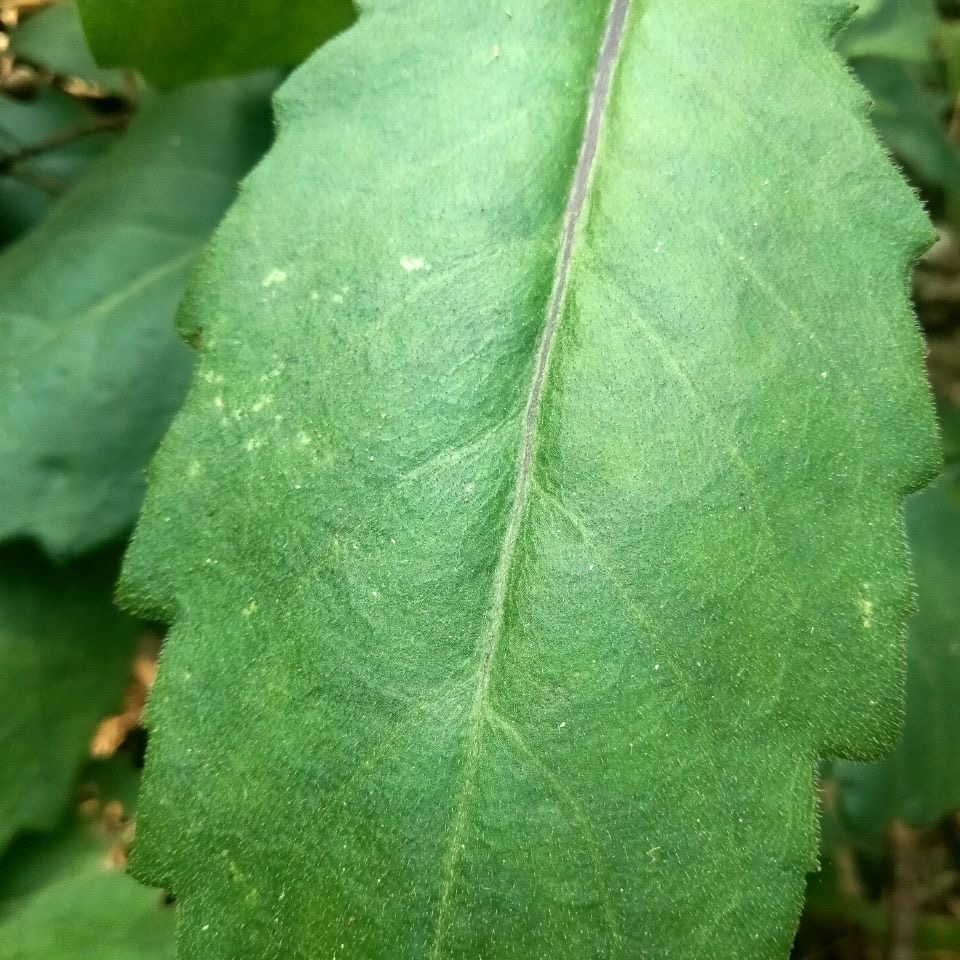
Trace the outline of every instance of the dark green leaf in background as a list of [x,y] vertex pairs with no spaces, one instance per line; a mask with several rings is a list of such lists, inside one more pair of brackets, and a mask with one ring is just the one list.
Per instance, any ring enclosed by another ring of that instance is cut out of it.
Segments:
[[860,5],[852,21],[840,35],[839,46],[873,99],[871,117],[880,135],[889,148],[923,184],[960,189],[960,153],[947,136],[945,117],[951,104],[941,91],[933,89],[940,70],[935,58],[938,23],[934,0],[867,0]]
[[846,4],[655,0],[632,4],[609,102],[587,118],[604,32],[605,6],[574,0],[475,5],[455,0],[372,0],[355,28],[322,49],[282,89],[279,142],[248,182],[192,283],[183,323],[202,344],[199,377],[155,464],[156,479],[128,561],[124,592],[131,606],[175,620],[150,711],[151,737],[135,869],[179,894],[181,960],[297,960],[301,958],[781,960],[789,953],[806,872],[815,862],[813,771],[817,753],[875,756],[895,737],[901,634],[910,594],[902,532],[901,496],[932,471],[934,422],[904,284],[910,260],[930,238],[929,224],[868,130],[864,97],[828,44]]
[[106,554],[57,569],[26,547],[5,547],[0,554],[0,744],[0,853],[17,831],[47,829],[57,824],[77,772],[89,754],[89,742],[100,720],[120,706],[137,635],[137,626],[117,611],[110,600],[117,569],[116,555]]
[[[103,154],[115,141],[118,132],[105,129],[98,133],[83,137],[53,151],[47,151],[9,166],[0,173],[0,246],[14,240],[35,224],[55,203],[57,198],[77,182],[93,160]],[[43,90],[27,103],[0,95],[0,158],[9,158],[28,146],[45,142],[65,130],[93,123],[94,115],[84,105],[60,90],[51,88]]]
[[145,889],[124,873],[124,857],[132,826],[137,777],[120,756],[109,763],[91,766],[81,784],[81,800],[53,835],[22,837],[0,862],[0,960],[172,960],[175,954],[174,909],[159,892]]
[[[22,100],[0,93],[0,247],[27,231],[79,179],[92,160],[101,155],[121,132],[126,115],[124,102],[136,94],[134,75],[99,69],[88,51],[74,4],[61,1],[26,18],[9,34],[11,50],[16,54],[18,64],[34,68],[38,89]],[[64,88],[76,82],[91,90],[97,85],[97,94],[83,97],[69,95]],[[102,109],[101,94],[121,98],[110,110]]]
[[193,261],[236,192],[237,181],[262,152],[270,138],[268,95],[274,79],[263,76],[213,82],[147,101],[121,141],[87,173],[86,177],[36,229],[0,256],[0,486],[4,498],[0,521],[0,538],[33,535],[55,556],[72,556],[124,533],[134,521],[142,497],[144,468],[183,395],[191,366],[190,351],[174,331],[173,316]]
[[938,24],[935,0],[859,0],[855,16],[840,35],[839,49],[846,58],[853,59],[860,57],[882,57],[925,64],[930,58],[932,40]]
[[356,14],[349,0],[154,0],[78,0],[88,40],[99,61],[106,66],[135,66],[157,88],[167,88],[192,80],[262,69],[294,66],[332,36],[349,26]]
[[[960,408],[947,400],[939,405],[939,417],[941,425],[944,451],[944,459],[948,467],[955,464],[960,464]],[[950,471],[951,475],[959,480],[958,471]]]
[[946,137],[944,117],[950,106],[942,94],[928,90],[914,68],[901,61],[879,58],[861,58],[854,62],[857,76],[870,92],[874,100],[871,116],[878,132],[888,146],[921,182],[956,190],[960,189],[960,150]]

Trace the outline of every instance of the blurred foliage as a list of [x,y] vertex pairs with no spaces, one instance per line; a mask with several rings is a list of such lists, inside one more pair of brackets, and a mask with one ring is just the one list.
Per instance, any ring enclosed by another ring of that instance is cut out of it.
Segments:
[[[824,767],[823,870],[813,878],[795,955],[804,960],[943,960],[960,958],[960,671],[960,243],[960,0],[865,0],[837,43],[869,93],[875,128],[933,212],[941,238],[915,271],[915,298],[929,346],[929,368],[943,427],[946,473],[934,487],[915,496],[907,509],[919,608],[909,628],[904,740],[894,757],[876,764],[835,763]],[[138,503],[137,491],[118,526],[64,551],[79,554],[94,541],[114,541],[114,548],[59,568],[23,542],[0,545],[0,700],[27,704],[0,730],[1,808],[0,960],[165,960],[173,957],[174,907],[123,873],[134,822],[137,764],[143,735],[137,724],[147,681],[128,686],[140,629],[110,607],[116,553]],[[160,32],[136,29],[137,17],[161,15],[171,4],[113,6],[94,0],[83,5],[113,69],[96,65],[70,2],[3,0],[0,7],[0,247],[25,239],[2,254],[10,284],[50,256],[36,240],[50,222],[62,245],[23,297],[41,303],[56,271],[91,270],[91,223],[120,215],[135,223],[122,202],[149,209],[149,175],[111,192],[118,147],[138,135],[133,118],[166,108],[127,65],[138,59],[165,84],[266,63],[293,63],[316,45],[304,32],[294,50],[278,47],[241,17],[230,17],[235,43],[215,55],[207,37],[228,5],[178,4],[214,26],[190,31],[170,16],[163,44],[127,50],[131,38],[152,44]],[[188,205],[175,216],[197,249],[230,198],[233,183],[265,148],[269,131],[262,85],[258,120],[246,114],[242,163],[232,147],[221,204],[198,227]],[[185,372],[114,380],[111,404],[125,410],[155,403],[167,417],[180,398]],[[112,454],[120,471],[137,472],[157,441],[162,425],[141,445],[118,445]],[[323,37],[343,27],[353,15],[344,1],[332,17],[299,3],[297,9]],[[29,427],[42,437],[75,402],[62,399]],[[90,766],[72,788],[99,723],[101,752],[113,759]],[[170,330],[179,287],[156,309],[156,330]],[[96,349],[97,336],[90,336],[93,373],[126,360]],[[182,132],[196,149],[211,149],[203,118]],[[179,187],[172,180],[155,194],[153,201],[167,211]],[[135,245],[122,242],[103,255],[133,264]],[[149,344],[137,343],[143,370],[161,370]],[[150,158],[133,158],[149,174]]]
[[192,81],[249,71],[296,66],[314,50],[354,21],[355,11],[351,0],[285,0],[280,14],[276,5],[256,0],[78,0],[88,38],[100,62],[112,65],[133,65],[161,90]]
[[110,603],[111,587],[119,568],[117,552],[91,557],[66,567],[55,568],[33,548],[8,546],[0,555],[0,704],[19,704],[18,710],[5,709],[0,716],[0,770],[5,771],[0,791],[0,851],[19,830],[52,828],[57,822],[77,772],[88,753],[88,745],[100,720],[118,705],[136,643],[138,628]]
[[175,910],[162,893],[143,887],[125,873],[128,850],[132,839],[138,775],[128,756],[121,755],[106,763],[91,765],[79,782],[69,812],[57,829],[45,835],[34,834],[20,838],[0,861],[0,960],[174,960]]
[[192,368],[192,351],[175,333],[173,319],[193,262],[234,197],[239,179],[270,143],[269,95],[276,79],[270,74],[202,83],[165,96],[146,95],[127,132],[48,213],[32,231],[0,254],[0,449],[0,484],[7,498],[0,520],[0,537],[33,536],[54,556],[67,559],[125,534],[134,522],[144,491],[143,472],[183,396]]

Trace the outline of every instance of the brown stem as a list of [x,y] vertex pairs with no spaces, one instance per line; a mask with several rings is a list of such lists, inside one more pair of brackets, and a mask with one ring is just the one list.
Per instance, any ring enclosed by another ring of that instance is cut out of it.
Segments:
[[105,131],[122,129],[128,123],[129,115],[125,113],[118,113],[95,118],[58,131],[39,143],[23,145],[0,156],[0,174],[10,173],[15,166],[31,158],[63,147],[89,136]]
[[893,885],[889,898],[889,909],[888,960],[915,960],[915,944],[918,913],[917,893],[918,873],[918,856],[914,831],[900,821],[893,821],[889,831],[889,842],[893,871]]

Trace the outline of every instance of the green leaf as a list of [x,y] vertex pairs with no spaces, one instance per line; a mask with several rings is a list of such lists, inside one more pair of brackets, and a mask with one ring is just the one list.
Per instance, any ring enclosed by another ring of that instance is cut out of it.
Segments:
[[891,59],[863,58],[853,62],[857,76],[869,91],[874,101],[871,117],[879,134],[895,155],[922,181],[928,184],[956,189],[960,188],[960,150],[948,139],[945,118],[947,103],[943,96],[927,90],[912,66]]
[[77,77],[96,85],[106,92],[123,94],[129,90],[134,81],[125,77],[122,71],[102,69],[98,67],[88,47],[75,3],[65,0],[58,0],[31,16],[13,32],[11,45],[18,58],[43,67],[59,75]]
[[938,413],[941,426],[944,458],[946,464],[951,465],[960,462],[960,406],[949,400],[943,399],[938,406]]
[[349,26],[355,17],[352,0],[286,0],[282,3],[254,0],[79,0],[80,11],[91,47],[101,64],[114,67],[135,66],[152,83],[163,90],[189,81],[268,68],[295,66],[332,36]]
[[925,63],[931,59],[933,39],[938,27],[938,20],[935,0],[860,0],[856,15],[840,36],[840,50],[846,57],[885,57],[906,61]]
[[936,38],[938,48],[941,54],[948,97],[955,98],[960,90],[960,23],[952,20],[944,20],[939,25]]
[[[110,128],[102,122],[109,117],[97,111],[94,103],[69,95],[55,86],[42,86],[26,103],[0,94],[0,245],[10,242],[38,221],[57,196],[62,196],[80,177],[92,160],[101,155],[114,140],[119,126]],[[10,45],[17,59],[56,74],[77,76],[112,93],[129,93],[135,88],[116,71],[101,71],[95,64],[85,42],[74,4],[61,2],[35,12],[10,33]]]
[[15,163],[9,161],[26,148],[49,142],[69,129],[90,124],[95,118],[93,112],[77,100],[56,89],[44,89],[30,102],[21,102],[0,94],[0,161],[6,169],[0,176],[0,246],[14,240],[35,224],[55,202],[55,198],[62,195],[79,180],[92,161],[101,155],[115,141],[115,132],[106,130],[77,139],[56,149],[46,150]]
[[0,555],[0,702],[5,706],[0,718],[0,851],[19,830],[49,829],[59,821],[76,773],[89,755],[89,741],[100,720],[120,706],[136,638],[137,626],[117,611],[110,602],[117,568],[115,555],[100,556],[58,569],[25,548],[7,548]]
[[320,51],[280,91],[278,143],[249,179],[190,287],[183,324],[202,340],[199,376],[154,465],[154,482],[124,573],[126,602],[174,621],[155,693],[135,871],[179,895],[181,960],[341,957],[446,958],[786,958],[815,846],[813,771],[817,753],[875,756],[895,736],[902,623],[909,603],[900,498],[932,469],[935,426],[905,284],[909,261],[931,237],[926,218],[870,133],[864,97],[829,44],[843,7],[826,0],[773,6],[764,0],[633,3],[617,0],[609,35],[603,6],[567,0],[501,5],[373,0],[355,28]]
[[960,472],[955,470],[944,475],[937,484],[911,498],[907,514],[909,538],[918,590],[918,609],[911,621],[907,645],[908,660],[905,726],[896,754],[880,763],[868,764],[836,763],[834,773],[841,787],[842,811],[848,823],[867,834],[882,834],[891,821],[898,818],[915,826],[928,826],[945,814],[960,807],[960,767],[957,763],[957,750],[960,743],[960,527],[960,501],[956,487]]
[[262,76],[243,80],[214,82],[150,101],[118,144],[35,230],[0,257],[0,287],[4,292],[0,313],[0,488],[4,494],[0,537],[36,536],[53,555],[70,556],[120,535],[132,525],[143,493],[143,470],[184,393],[191,366],[190,351],[175,334],[173,319],[192,262],[235,194],[237,182],[269,141],[268,79]]
[[874,100],[872,119],[880,135],[891,150],[916,178],[927,185],[954,188],[960,187],[960,154],[947,135],[946,117],[949,107],[948,98],[930,88],[939,86],[940,67],[934,60],[935,37],[944,46],[938,31],[937,11],[933,0],[869,0],[861,4],[852,22],[840,35],[840,47]]
[[0,863],[0,960],[172,960],[175,954],[174,911],[157,892],[145,890],[123,872],[123,851],[131,829],[132,799],[137,778],[117,761],[90,770],[84,787],[85,798],[54,836],[23,838]]

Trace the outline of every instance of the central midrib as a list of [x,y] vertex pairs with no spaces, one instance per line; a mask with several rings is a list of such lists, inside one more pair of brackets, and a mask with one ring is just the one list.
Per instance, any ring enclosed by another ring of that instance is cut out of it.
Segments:
[[525,409],[517,476],[511,509],[494,574],[487,625],[479,645],[479,660],[469,721],[468,741],[463,780],[441,880],[441,897],[430,958],[434,960],[440,956],[447,927],[449,904],[455,881],[460,854],[467,807],[472,790],[492,669],[502,632],[513,558],[529,495],[540,410],[550,359],[565,301],[575,243],[593,173],[601,129],[609,101],[612,78],[619,58],[627,19],[632,0],[613,0],[608,17],[594,75],[583,138],[564,218],[560,247],[535,369]]

